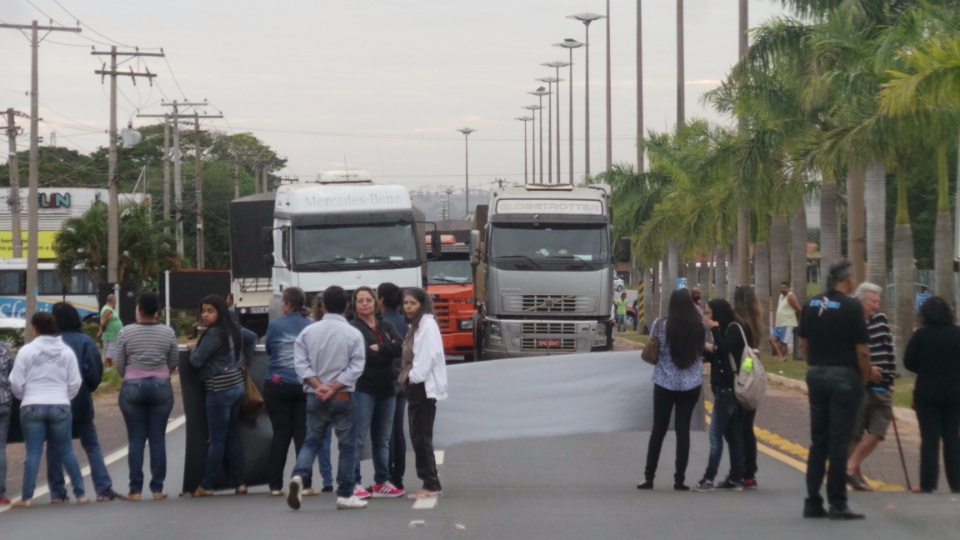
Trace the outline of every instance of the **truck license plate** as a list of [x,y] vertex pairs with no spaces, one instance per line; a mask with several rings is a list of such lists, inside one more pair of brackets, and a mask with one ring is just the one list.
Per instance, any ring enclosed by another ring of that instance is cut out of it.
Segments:
[[538,339],[537,343],[539,348],[561,348],[561,340],[559,339],[549,338],[551,339]]

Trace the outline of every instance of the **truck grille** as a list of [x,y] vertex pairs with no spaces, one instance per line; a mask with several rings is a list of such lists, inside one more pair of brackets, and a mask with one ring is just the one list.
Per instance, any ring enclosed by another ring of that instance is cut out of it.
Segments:
[[546,346],[541,343],[543,340],[536,338],[521,338],[521,350],[526,351],[535,351],[539,350],[552,351],[576,351],[576,339],[565,339],[555,340],[559,344]]
[[503,298],[506,310],[513,313],[521,312],[528,313],[564,313],[587,312],[596,310],[595,299],[588,296],[566,295],[508,295]]
[[448,333],[456,331],[455,324],[450,315],[450,305],[448,300],[442,299],[437,295],[433,295],[435,318],[438,324],[441,333]]
[[522,323],[521,332],[524,334],[534,334],[538,335],[551,334],[570,334],[575,335],[577,332],[576,324],[564,323],[540,322],[532,323]]

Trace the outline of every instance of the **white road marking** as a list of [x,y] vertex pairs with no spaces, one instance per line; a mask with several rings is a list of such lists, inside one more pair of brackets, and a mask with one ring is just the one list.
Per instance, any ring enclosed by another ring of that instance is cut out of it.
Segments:
[[[108,466],[127,456],[129,452],[129,446],[124,446],[103,458],[106,466]],[[169,421],[166,429],[166,433],[170,433],[181,426],[185,424],[186,420],[185,416],[181,416]],[[49,494],[49,485],[46,484],[35,489],[34,498]],[[81,473],[84,478],[90,475],[91,469],[89,465],[81,468]],[[0,513],[6,512],[12,508],[12,504],[5,506],[0,506]],[[65,477],[65,486],[70,485],[69,477]],[[17,497],[10,502],[15,502],[21,499],[21,497]],[[90,500],[95,500],[97,495],[94,495]]]
[[441,450],[435,450],[435,460],[437,465],[443,465],[444,461],[445,453],[445,451]]
[[436,507],[438,503],[439,498],[429,498],[425,499],[419,499],[415,501],[412,508],[415,510],[424,509],[431,509]]

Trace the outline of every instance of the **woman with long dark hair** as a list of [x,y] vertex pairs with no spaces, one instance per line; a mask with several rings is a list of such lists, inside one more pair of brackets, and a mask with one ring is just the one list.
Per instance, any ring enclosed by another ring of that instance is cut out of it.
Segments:
[[242,353],[251,354],[257,337],[249,331],[243,331],[233,322],[224,299],[217,295],[209,295],[201,300],[200,311],[201,322],[205,329],[195,344],[188,344],[191,365],[199,370],[199,376],[204,385],[208,439],[208,448],[202,481],[193,493],[195,497],[211,496],[214,492],[214,484],[222,466],[226,464],[228,476],[235,486],[235,494],[247,494],[247,488],[244,478],[244,456],[238,433],[240,406],[245,393]]
[[432,299],[422,288],[411,288],[406,290],[403,299],[404,311],[410,322],[409,330],[403,345],[400,382],[406,386],[411,444],[414,449],[417,475],[423,482],[423,489],[409,495],[410,499],[436,498],[443,494],[436,467],[433,445],[433,429],[436,412],[436,402],[447,398],[447,379],[442,339],[439,328],[434,318]]
[[[755,349],[760,346],[760,335],[761,307],[755,291],[750,285],[741,285],[735,289],[733,309],[738,323],[743,329],[746,339],[746,344]],[[756,410],[748,410],[739,405],[739,423],[743,444],[743,489],[756,489],[757,457],[757,444],[754,429]],[[739,363],[743,350],[741,337],[737,342],[731,344],[731,352]],[[735,485],[730,489],[736,489]]]
[[377,318],[377,302],[374,291],[370,287],[362,286],[354,291],[353,306],[356,316],[350,323],[363,334],[365,345],[365,362],[363,372],[357,381],[354,396],[357,414],[357,456],[361,455],[366,433],[370,434],[374,473],[372,492],[362,487],[359,459],[357,462],[355,495],[360,498],[364,495],[371,495],[375,498],[392,498],[402,496],[405,491],[391,483],[389,467],[389,447],[394,417],[395,397],[393,360],[402,351],[402,339],[390,322]]
[[657,318],[652,328],[651,335],[657,337],[659,344],[658,359],[652,379],[654,384],[653,407],[653,427],[649,441],[644,475],[646,480],[637,486],[638,489],[652,489],[662,446],[672,414],[676,408],[675,429],[677,441],[674,489],[680,491],[690,490],[684,483],[689,456],[691,417],[700,396],[702,381],[702,354],[704,350],[706,333],[702,319],[687,289],[678,289],[671,294],[667,319]]
[[945,474],[952,493],[960,493],[960,328],[955,323],[955,314],[949,303],[941,297],[933,296],[924,302],[919,311],[921,325],[908,342],[904,358],[905,368],[917,374],[913,397],[921,437],[920,456],[920,486],[914,490],[921,493],[930,493],[936,490],[939,477],[939,466],[938,453],[942,443]]
[[[407,402],[404,390],[397,379],[401,370],[402,357],[399,353],[394,357],[393,366],[395,397],[394,417],[391,433],[389,460],[390,481],[397,488],[404,489],[403,478],[405,472],[406,456],[406,441],[404,433],[404,422],[406,414]],[[392,323],[403,341],[408,333],[408,324],[404,315],[400,313],[403,300],[402,292],[396,285],[390,282],[385,282],[378,286],[377,293],[382,319]]]
[[[739,423],[739,405],[734,392],[735,376],[735,368],[731,366],[731,352],[739,345],[742,354],[743,341],[739,328],[735,323],[733,308],[726,299],[714,299],[709,302],[703,313],[713,337],[713,347],[711,351],[709,347],[705,358],[711,363],[711,386],[714,404],[711,414],[711,423],[709,431],[710,450],[707,467],[703,477],[694,488],[695,491],[707,492],[717,488],[724,489],[736,489],[741,486],[743,471],[742,440]],[[730,472],[726,480],[715,486],[715,480],[723,453],[724,441],[726,439],[730,455]],[[738,370],[740,362],[739,354],[732,356]]]

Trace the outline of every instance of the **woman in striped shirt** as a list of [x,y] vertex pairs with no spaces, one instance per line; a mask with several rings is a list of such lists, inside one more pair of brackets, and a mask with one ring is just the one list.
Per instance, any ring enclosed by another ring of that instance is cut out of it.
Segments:
[[244,331],[231,320],[225,300],[217,295],[210,295],[201,300],[201,322],[205,329],[196,343],[186,346],[190,351],[190,364],[199,370],[199,376],[206,391],[205,403],[208,434],[208,447],[203,478],[199,486],[192,494],[196,497],[213,495],[215,481],[225,460],[228,476],[235,486],[235,493],[239,495],[248,493],[244,477],[244,456],[238,431],[240,406],[244,396],[244,382],[241,357],[241,350],[252,352],[257,337],[252,332]]
[[116,369],[123,381],[119,397],[119,407],[123,415],[128,434],[129,493],[122,498],[129,501],[140,501],[144,479],[143,468],[145,443],[149,440],[151,481],[149,485],[154,501],[167,498],[163,490],[166,473],[165,435],[167,423],[173,407],[174,399],[170,378],[178,363],[178,347],[176,335],[172,329],[157,322],[159,307],[159,296],[153,292],[145,292],[139,297],[136,311],[137,323],[123,328],[118,335],[115,361]]

